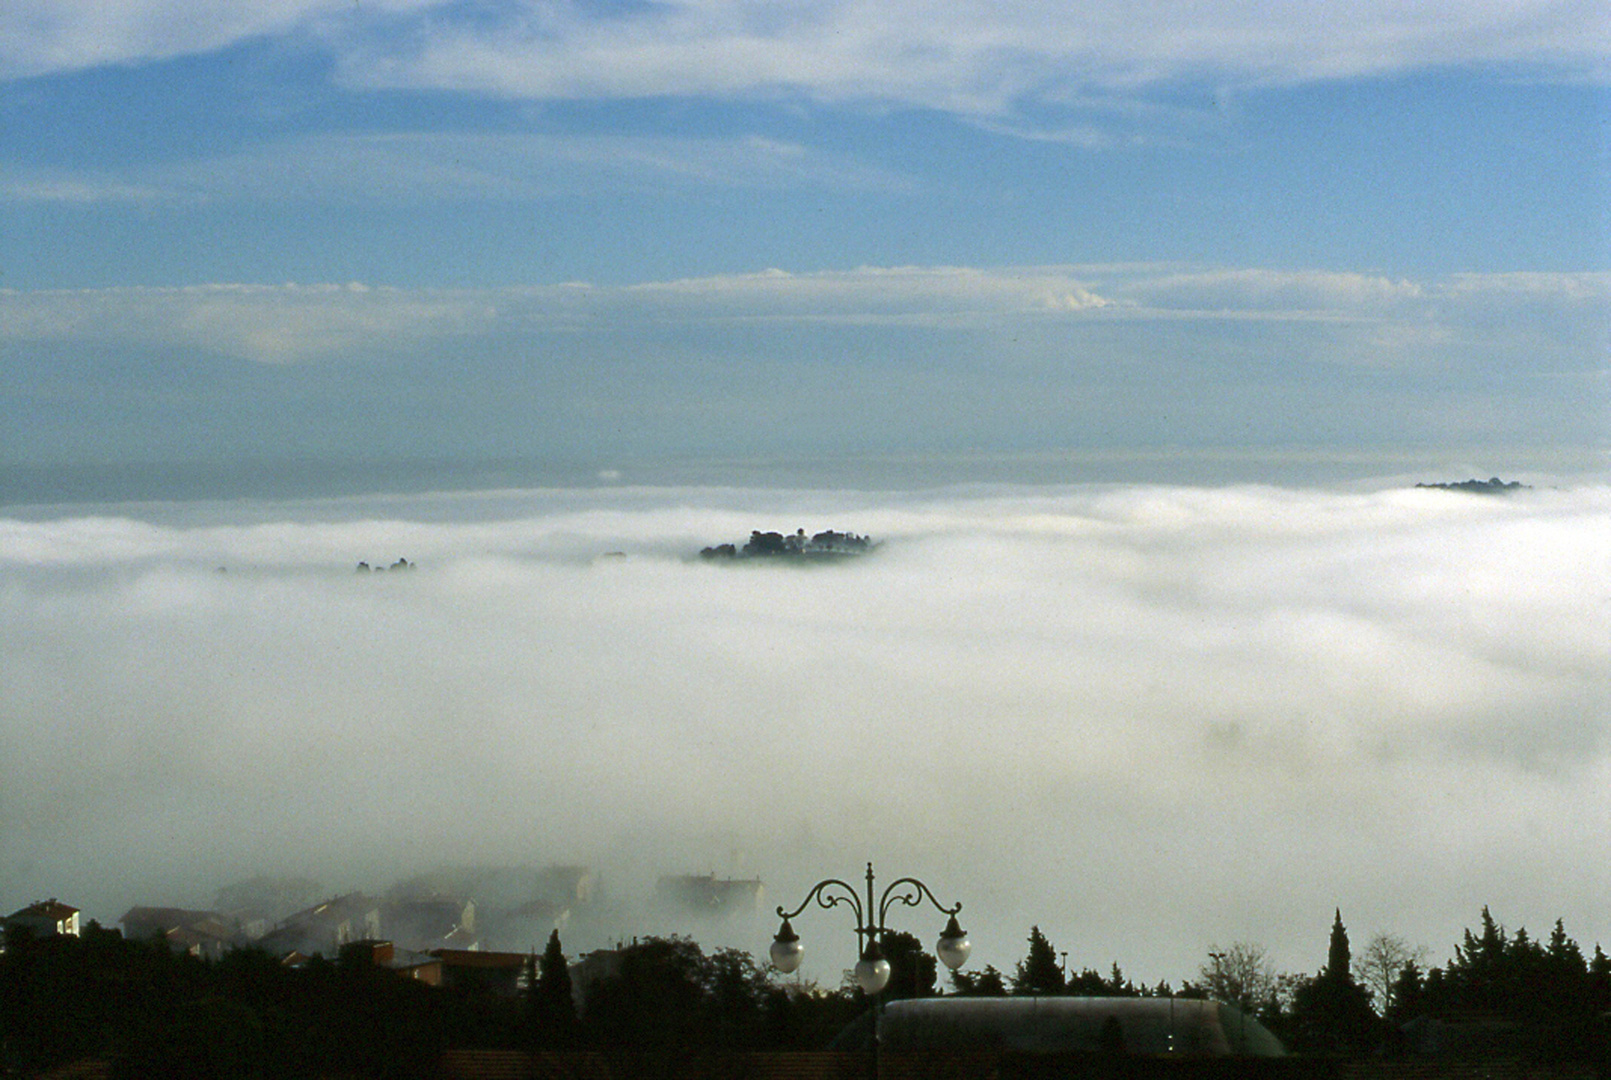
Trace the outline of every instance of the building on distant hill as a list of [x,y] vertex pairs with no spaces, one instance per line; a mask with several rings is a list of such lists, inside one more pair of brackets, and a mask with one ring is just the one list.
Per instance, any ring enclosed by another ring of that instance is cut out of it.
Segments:
[[365,939],[344,944],[338,954],[345,960],[350,957],[360,958],[375,966],[391,970],[399,976],[433,986],[441,986],[443,981],[443,963],[437,956],[396,948],[391,941]]
[[258,946],[279,956],[295,952],[307,956],[320,955],[328,957],[337,955],[342,946],[362,940],[381,940],[381,909],[378,902],[359,893],[341,895],[288,916],[278,927],[258,939]]
[[476,930],[476,906],[474,902],[447,897],[433,897],[388,902],[381,906],[381,920],[388,938],[405,948],[425,952],[439,948],[475,949],[479,940]]
[[136,941],[163,940],[172,950],[208,959],[217,959],[226,951],[246,941],[238,923],[215,911],[160,907],[135,906],[119,919],[125,939]]
[[760,911],[763,905],[764,889],[760,879],[718,879],[714,873],[702,875],[677,875],[660,877],[656,889],[656,898],[659,903],[690,914],[712,916],[751,914]]
[[214,898],[213,909],[240,925],[249,938],[255,939],[293,913],[315,904],[330,892],[316,881],[304,877],[259,875],[218,889]]
[[485,939],[500,948],[521,947],[534,950],[540,948],[552,931],[557,930],[564,934],[571,917],[571,908],[567,905],[559,905],[550,900],[539,899],[530,901],[513,909],[494,913],[485,919]]
[[51,937],[80,936],[80,910],[53,898],[36,902],[4,918],[3,925],[5,935],[10,938],[16,931],[24,931],[36,938]]
[[563,865],[555,864],[541,870],[533,884],[532,899],[545,899],[567,908],[583,908],[594,904],[599,899],[600,885],[599,875],[589,867],[578,865]]

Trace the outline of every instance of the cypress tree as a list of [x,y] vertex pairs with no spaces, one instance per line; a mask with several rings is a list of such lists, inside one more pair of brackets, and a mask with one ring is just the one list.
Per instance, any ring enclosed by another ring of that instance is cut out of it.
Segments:
[[1295,992],[1293,1002],[1293,1023],[1301,1049],[1328,1052],[1356,1052],[1372,1045],[1377,1037],[1376,1017],[1370,1007],[1368,991],[1354,982],[1350,972],[1351,952],[1347,933],[1337,909],[1331,930],[1326,967],[1316,976],[1303,982]]
[[530,1010],[536,1037],[541,1044],[560,1046],[569,1044],[575,1038],[577,1022],[571,980],[557,929],[551,933],[541,958],[537,979],[528,989]]
[[1351,982],[1351,951],[1346,930],[1341,920],[1340,909],[1337,907],[1331,933],[1328,952],[1327,974],[1332,978],[1341,982]]

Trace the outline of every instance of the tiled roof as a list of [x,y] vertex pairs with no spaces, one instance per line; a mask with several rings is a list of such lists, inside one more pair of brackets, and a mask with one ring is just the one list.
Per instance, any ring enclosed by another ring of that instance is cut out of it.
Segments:
[[67,919],[80,911],[76,908],[52,898],[48,900],[36,902],[12,914],[9,918],[40,917],[56,920]]

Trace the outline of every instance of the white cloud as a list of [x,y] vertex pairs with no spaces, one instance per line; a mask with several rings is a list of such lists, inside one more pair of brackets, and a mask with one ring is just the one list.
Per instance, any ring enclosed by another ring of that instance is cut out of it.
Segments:
[[219,285],[167,288],[122,287],[98,290],[56,290],[34,293],[0,292],[0,337],[12,340],[53,341],[92,341],[188,348],[266,363],[287,363],[329,358],[364,351],[384,352],[488,330],[499,315],[490,295],[448,291],[373,289],[356,283],[347,285]]
[[[352,7],[348,0],[263,0],[249,4],[196,4],[187,0],[112,0],[88,5],[67,0],[15,0],[7,5],[7,18],[0,30],[0,77],[15,78],[103,65],[163,59],[217,50],[251,38],[295,33]],[[376,15],[433,7],[431,0],[365,0],[364,6]]]
[[601,177],[627,188],[646,185],[776,189],[818,187],[855,191],[907,189],[913,182],[893,172],[800,144],[754,136],[691,138],[648,136],[562,136],[441,133],[395,133],[375,135],[321,135],[264,144],[217,157],[125,168],[121,173],[45,171],[0,165],[0,201],[72,203],[123,202],[185,204],[259,200],[272,203],[306,200],[373,206],[435,202],[524,200],[593,189]]
[[1425,297],[1425,288],[1416,282],[1355,273],[1324,271],[1274,271],[1255,268],[1191,271],[1160,275],[1132,284],[1126,293],[1147,305],[1161,309],[1241,313],[1260,311],[1293,313],[1306,312],[1386,314]]
[[1131,91],[1150,84],[1202,78],[1218,83],[1288,82],[1396,72],[1445,64],[1520,63],[1576,72],[1603,71],[1609,31],[1591,4],[1426,4],[1413,11],[1369,0],[1325,8],[1228,2],[989,5],[951,0],[881,5],[844,1],[785,6],[693,3],[658,4],[631,15],[592,16],[583,5],[544,8],[516,7],[490,25],[433,27],[399,47],[394,40],[360,45],[346,60],[347,77],[364,84],[443,86],[542,98],[746,95],[791,92],[822,100],[891,101],[974,115],[1002,114],[1018,99],[1052,99],[1091,87]]
[[[981,961],[1010,965],[1035,920],[1083,966],[1118,961],[1148,980],[1189,976],[1210,942],[1259,937],[1294,971],[1317,967],[1334,904],[1359,928],[1387,927],[1443,951],[1486,902],[1509,924],[1541,929],[1561,915],[1580,941],[1611,941],[1603,900],[1611,881],[1597,851],[1611,816],[1607,579],[1611,492],[1598,488],[1488,498],[1406,489],[1348,494],[1263,488],[1120,487],[925,494],[611,489],[293,507],[189,506],[132,517],[0,520],[0,784],[8,826],[0,873],[16,905],[35,893],[78,899],[104,920],[128,903],[182,901],[267,864],[362,886],[440,860],[587,859],[627,894],[658,872],[759,873],[779,899],[872,857],[886,873],[915,872],[966,902]],[[887,542],[875,557],[832,570],[714,566],[684,558],[702,544],[795,525],[869,531]],[[405,555],[420,566],[413,574],[354,575],[352,565]]]
[[161,189],[103,175],[79,174],[16,169],[0,166],[0,202],[76,204],[119,203],[153,203],[171,198],[172,194]]
[[[0,341],[91,340],[185,346],[268,363],[306,361],[364,352],[379,355],[415,349],[433,342],[557,328],[584,329],[630,324],[686,327],[723,322],[751,324],[885,324],[944,328],[1028,326],[1059,319],[1329,321],[1367,324],[1362,343],[1385,363],[1395,362],[1390,345],[1437,347],[1485,336],[1489,345],[1526,333],[1575,346],[1602,334],[1611,316],[1611,278],[1603,274],[1466,275],[1422,281],[1326,271],[1197,270],[1163,265],[1064,267],[876,267],[804,273],[777,270],[618,286],[571,284],[483,289],[411,289],[349,285],[242,285],[84,290],[0,291]],[[1488,325],[1502,311],[1505,325]],[[1410,360],[1425,351],[1405,348]]]
[[979,116],[1003,113],[1017,99],[1054,100],[1090,88],[1126,91],[1189,78],[1230,85],[1386,74],[1437,65],[1520,64],[1569,76],[1604,75],[1610,31],[1597,4],[1575,0],[1440,2],[1415,7],[1365,0],[1320,8],[1220,0],[1186,3],[982,4],[967,0],[910,0],[896,5],[830,0],[785,5],[678,0],[621,11],[580,3],[513,2],[481,10],[473,20],[441,0],[290,0],[198,10],[180,0],[114,0],[90,6],[68,0],[23,0],[0,39],[0,72],[14,76],[185,55],[264,35],[310,34],[327,43],[349,81],[367,85],[446,87],[537,98],[744,97],[798,94],[821,101],[856,100],[910,104]]
[[1483,274],[1466,273],[1453,275],[1441,290],[1449,296],[1462,301],[1478,297],[1484,303],[1516,304],[1542,302],[1563,307],[1593,307],[1602,309],[1611,304],[1611,272],[1560,273],[1534,272]]

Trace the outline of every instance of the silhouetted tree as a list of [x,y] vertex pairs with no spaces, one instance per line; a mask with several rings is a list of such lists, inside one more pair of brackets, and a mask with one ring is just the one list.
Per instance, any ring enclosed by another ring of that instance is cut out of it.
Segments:
[[1076,974],[1069,974],[1065,988],[1067,994],[1079,996],[1122,996],[1129,997],[1140,996],[1139,991],[1125,978],[1119,965],[1115,962],[1111,967],[1109,975],[1105,977],[1093,969],[1087,968]]
[[723,947],[706,959],[709,1008],[715,1020],[713,1027],[719,1044],[729,1048],[758,1045],[761,1040],[764,1010],[771,987],[766,974],[747,951]]
[[1181,993],[1186,996],[1200,995],[1237,1006],[1250,1014],[1262,1017],[1273,1009],[1279,1012],[1281,980],[1270,963],[1263,945],[1250,942],[1237,942],[1222,950],[1212,946],[1209,952],[1209,961],[1200,968],[1201,984],[1187,983]]
[[1417,962],[1425,950],[1412,949],[1402,937],[1380,931],[1369,940],[1356,965],[1357,979],[1371,994],[1373,1005],[1378,1013],[1385,1016],[1393,1009],[1394,988],[1406,966]]
[[1389,1003],[1385,1013],[1386,1018],[1397,1026],[1425,1013],[1424,1002],[1425,992],[1422,975],[1415,959],[1410,959],[1403,965],[1388,994]]
[[884,992],[886,1000],[932,996],[935,991],[938,967],[935,957],[925,952],[921,942],[916,936],[906,932],[890,931],[882,935],[881,948],[892,969],[890,982]]
[[1504,1052],[1542,1059],[1587,1059],[1611,1049],[1601,1018],[1611,1004],[1611,968],[1597,948],[1595,961],[1589,963],[1558,920],[1547,943],[1539,943],[1523,927],[1511,935],[1484,907],[1478,932],[1467,929],[1450,962],[1416,981],[1410,968],[1395,987],[1392,1019],[1400,1024],[1419,1016],[1473,1026],[1474,1036],[1492,1040],[1503,1029]]
[[577,1023],[571,978],[558,931],[553,929],[539,963],[537,979],[528,986],[528,1006],[534,1036],[540,1045],[563,1046],[571,1044],[576,1036]]
[[1299,1049],[1340,1053],[1357,1052],[1373,1046],[1379,1039],[1378,1019],[1370,1008],[1369,993],[1352,978],[1351,949],[1339,909],[1336,913],[1330,936],[1327,965],[1318,976],[1300,982],[1294,991],[1291,1011],[1293,1034]]
[[1029,949],[1025,958],[1019,962],[1012,978],[1012,993],[1016,995],[1059,994],[1063,992],[1065,985],[1064,973],[1058,961],[1056,950],[1036,925],[1032,927],[1028,941]]
[[965,996],[996,997],[1006,996],[1008,992],[1002,973],[992,965],[987,965],[982,971],[976,974],[960,970],[951,971],[951,980],[956,993]]
[[642,1049],[667,1049],[691,1047],[704,1041],[707,965],[698,943],[683,937],[651,937],[621,949],[619,973],[603,980],[589,991],[582,1019],[590,1039],[602,1045]]

